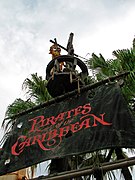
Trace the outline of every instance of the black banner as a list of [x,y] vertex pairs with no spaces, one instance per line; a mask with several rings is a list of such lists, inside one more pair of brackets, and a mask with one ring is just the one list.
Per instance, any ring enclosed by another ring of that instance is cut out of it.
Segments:
[[5,143],[1,151],[0,156],[0,175],[15,171],[49,159],[53,159],[70,155],[74,155],[109,148],[116,147],[135,148],[135,120],[128,110],[126,103],[124,99],[118,86],[113,84],[114,85],[105,85],[98,88],[93,91],[94,92],[89,91],[82,93],[66,100],[58,103],[53,104],[37,111],[22,116],[17,119],[11,134]]

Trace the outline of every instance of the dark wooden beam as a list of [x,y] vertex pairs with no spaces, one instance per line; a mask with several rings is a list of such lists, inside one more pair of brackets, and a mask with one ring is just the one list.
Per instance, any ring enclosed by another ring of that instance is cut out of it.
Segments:
[[88,167],[82,168],[78,170],[75,170],[67,171],[63,173],[59,173],[54,175],[46,176],[41,176],[30,180],[40,180],[38,179],[45,180],[62,180],[72,178],[83,176],[90,175],[94,173],[95,171],[99,170],[103,172],[103,173],[105,172],[114,170],[124,168],[122,167],[127,167],[135,165],[135,157],[131,157],[133,158],[127,158],[123,160],[119,160],[114,162],[106,163],[101,164],[100,167],[98,167],[94,168],[90,166]]
[[[76,90],[69,92],[65,94],[52,99],[48,101],[36,106],[25,111],[19,113],[13,116],[5,118],[4,121],[10,119],[16,118],[25,114],[27,114],[31,112],[35,111],[39,109],[41,109],[45,107],[54,103],[59,102],[65,100],[65,99],[73,96],[78,94],[78,90],[76,88]],[[95,83],[87,85],[81,88],[80,89],[80,94],[81,92],[85,92],[85,91],[93,89],[99,86],[110,82],[120,78],[121,77],[127,76],[130,72],[124,72],[118,75],[114,76],[112,76],[110,77]]]

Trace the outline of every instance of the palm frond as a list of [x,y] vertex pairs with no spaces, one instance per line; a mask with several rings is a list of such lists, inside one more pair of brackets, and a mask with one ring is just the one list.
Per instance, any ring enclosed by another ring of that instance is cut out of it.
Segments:
[[42,77],[37,75],[37,73],[34,74],[31,74],[31,79],[27,78],[24,81],[22,87],[22,89],[26,91],[26,93],[28,96],[30,98],[38,104],[39,103],[50,100],[51,98],[50,94],[48,92],[47,87],[46,89],[47,81],[42,79]]
[[[25,101],[19,98],[17,99],[16,99],[13,103],[8,106],[5,114],[5,118],[8,117],[10,117],[19,113],[30,108],[35,106],[35,102],[34,104],[31,100]],[[11,126],[15,123],[16,119],[10,119],[8,120],[3,120],[2,124],[2,128],[3,127],[5,131],[10,127],[8,126]]]

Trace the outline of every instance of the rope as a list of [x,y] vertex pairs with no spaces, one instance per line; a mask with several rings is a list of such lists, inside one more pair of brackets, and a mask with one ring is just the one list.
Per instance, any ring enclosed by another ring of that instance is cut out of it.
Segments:
[[79,81],[80,79],[78,77],[78,92],[80,95],[80,85]]
[[[59,102],[63,100],[64,99],[68,98],[69,96],[71,97],[75,95],[76,95],[77,91],[78,90],[74,90],[74,91],[69,92],[65,94],[52,99],[48,101],[38,105],[34,107],[27,110],[21,112],[17,114],[10,117],[5,118],[4,120],[6,120],[18,117],[19,116],[21,116],[28,113],[35,111],[39,109],[41,109],[47,106],[56,102]],[[112,76],[103,80],[97,82],[92,84],[86,85],[84,87],[80,88],[81,93],[82,92],[86,92],[85,91],[93,89],[106,83],[110,81],[116,80],[118,78],[123,76],[127,76],[129,73],[129,71],[122,73],[118,75]]]
[[[83,57],[77,54],[73,53],[74,56],[81,58],[88,61],[89,59]],[[58,46],[68,52],[68,49],[57,43]],[[55,43],[55,41],[51,40],[50,41],[51,43]]]
[[70,83],[72,83],[73,82],[72,73],[70,70]]
[[52,73],[52,80],[54,80],[54,71],[55,71],[53,66]]

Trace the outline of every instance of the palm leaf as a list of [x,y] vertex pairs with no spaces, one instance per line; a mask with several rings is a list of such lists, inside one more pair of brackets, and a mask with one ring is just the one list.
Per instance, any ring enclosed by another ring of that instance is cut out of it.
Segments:
[[45,101],[47,101],[51,99],[51,97],[47,90],[46,85],[47,85],[47,81],[42,79],[42,77],[37,75],[37,73],[33,74],[31,74],[31,79],[27,78],[26,78],[24,82],[23,81],[22,89],[26,91],[26,93],[30,99],[31,99],[37,103],[37,104],[41,103]]
[[19,98],[17,99],[13,102],[13,103],[8,106],[5,114],[5,118],[2,123],[2,127],[3,127],[5,131],[11,126],[13,126],[13,124],[14,124],[16,120],[15,118],[11,118],[7,120],[5,120],[6,118],[11,117],[17,114],[30,108],[35,106],[35,102],[34,104],[31,100],[25,101]]

